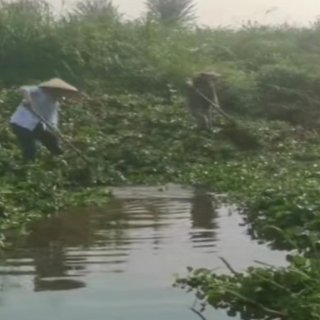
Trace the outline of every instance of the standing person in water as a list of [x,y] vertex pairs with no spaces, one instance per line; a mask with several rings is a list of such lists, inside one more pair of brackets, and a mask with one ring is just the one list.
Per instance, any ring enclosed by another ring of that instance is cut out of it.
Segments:
[[36,86],[23,86],[20,90],[24,98],[10,119],[11,128],[16,136],[19,145],[21,149],[24,161],[28,162],[35,160],[37,151],[37,141],[41,142],[52,154],[59,155],[63,153],[58,137],[56,135],[47,124],[57,129],[58,124],[58,113],[60,105],[58,99],[69,96],[70,94],[78,92],[76,88],[72,86],[60,79],[55,78]]

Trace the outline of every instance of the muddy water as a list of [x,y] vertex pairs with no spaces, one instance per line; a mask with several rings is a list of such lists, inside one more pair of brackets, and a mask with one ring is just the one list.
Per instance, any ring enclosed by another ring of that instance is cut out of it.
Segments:
[[[19,239],[14,242],[14,248],[6,253],[5,261],[0,268],[0,318],[6,320],[114,320],[126,319],[135,320],[149,319],[158,320],[193,320],[198,318],[188,310],[194,300],[192,295],[171,287],[174,273],[185,273],[187,266],[197,267],[218,268],[220,273],[226,271],[218,256],[226,258],[236,269],[241,270],[253,264],[254,259],[278,265],[285,264],[283,253],[273,251],[250,240],[245,233],[245,229],[239,226],[241,219],[237,214],[235,208],[219,206],[215,198],[205,193],[188,188],[169,186],[160,191],[156,188],[135,187],[114,189],[115,198],[106,208],[77,209],[40,222],[28,237]],[[223,312],[208,310],[206,316],[210,319],[227,320]]]

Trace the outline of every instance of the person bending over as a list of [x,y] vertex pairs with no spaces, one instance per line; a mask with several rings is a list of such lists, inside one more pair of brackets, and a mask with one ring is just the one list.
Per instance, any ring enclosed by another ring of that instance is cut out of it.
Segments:
[[52,155],[61,155],[63,152],[61,148],[59,139],[52,129],[58,127],[58,115],[60,104],[58,99],[68,96],[73,93],[78,92],[76,88],[68,84],[62,80],[55,78],[36,86],[24,86],[20,89],[23,96],[22,101],[10,119],[10,126],[16,137],[22,153],[23,160],[26,162],[35,161],[37,150],[37,142],[39,142],[49,150]]

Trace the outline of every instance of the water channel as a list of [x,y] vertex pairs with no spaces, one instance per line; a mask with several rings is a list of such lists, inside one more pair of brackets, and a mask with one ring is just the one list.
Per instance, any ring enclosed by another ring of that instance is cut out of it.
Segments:
[[[38,222],[34,227],[30,235],[14,240],[13,249],[8,250],[0,267],[0,318],[4,320],[161,320],[194,320],[199,318],[188,309],[194,301],[194,296],[172,287],[175,273],[184,275],[188,266],[195,267],[218,268],[217,272],[227,272],[219,257],[227,259],[234,268],[240,271],[253,264],[255,259],[275,265],[285,265],[284,253],[270,250],[265,246],[257,244],[246,235],[246,228],[239,226],[242,221],[235,208],[219,205],[214,196],[201,191],[169,184],[161,189],[157,187],[135,187],[113,188],[114,199],[105,208],[78,208]],[[222,312],[208,309],[205,315],[208,319],[225,320],[229,318]]]

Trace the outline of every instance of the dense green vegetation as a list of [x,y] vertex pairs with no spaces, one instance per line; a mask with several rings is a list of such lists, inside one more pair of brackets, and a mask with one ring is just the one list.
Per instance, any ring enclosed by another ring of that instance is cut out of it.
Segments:
[[[301,256],[288,255],[289,268],[251,268],[247,273],[221,277],[207,270],[192,271],[189,277],[177,280],[179,286],[194,290],[212,306],[229,309],[230,315],[239,312],[245,317],[264,319],[280,316],[295,319],[319,319],[319,267],[317,258],[320,220],[320,149],[319,145],[320,93],[320,26],[317,22],[307,28],[284,25],[271,27],[249,24],[235,30],[228,28],[213,29],[195,26],[177,12],[177,19],[150,5],[147,15],[135,21],[126,21],[110,1],[82,1],[69,12],[59,17],[43,2],[21,0],[13,3],[1,2],[0,9],[0,116],[0,174],[0,226],[2,237],[11,229],[22,228],[30,221],[44,214],[51,214],[65,206],[109,199],[105,186],[119,184],[150,184],[172,182],[207,185],[214,190],[226,193],[241,206],[251,236],[278,248],[297,251]],[[63,106],[61,130],[89,159],[89,163],[84,161],[66,145],[66,154],[60,158],[50,158],[43,149],[37,163],[23,166],[14,138],[8,127],[8,119],[19,102],[16,86],[37,82],[57,75],[78,86],[91,97],[73,101]],[[240,122],[262,143],[262,150],[243,151],[247,141],[240,141],[228,130],[212,134],[198,130],[186,110],[183,98],[185,81],[191,74],[205,68],[212,68],[224,75],[217,85],[222,107]],[[183,8],[188,16],[193,18],[192,2]]]

